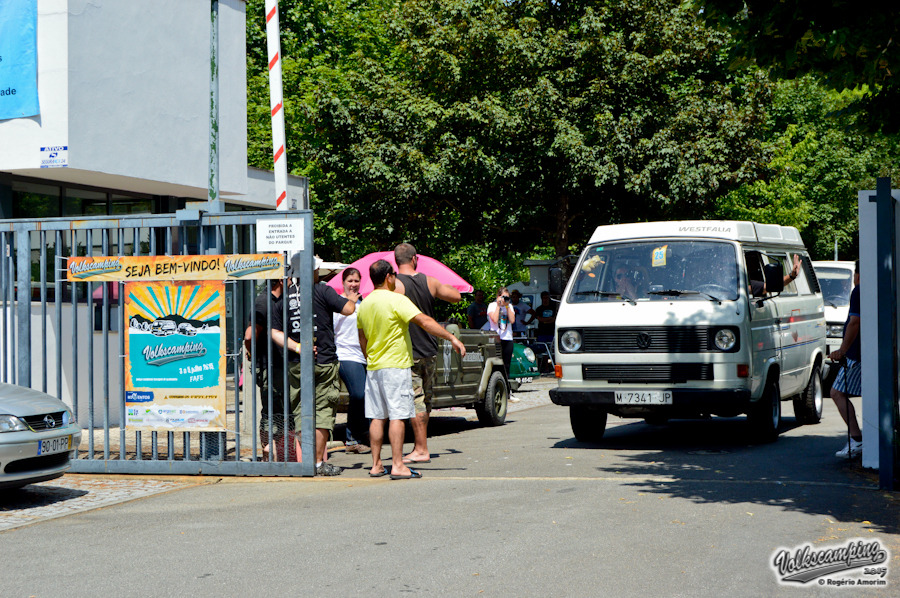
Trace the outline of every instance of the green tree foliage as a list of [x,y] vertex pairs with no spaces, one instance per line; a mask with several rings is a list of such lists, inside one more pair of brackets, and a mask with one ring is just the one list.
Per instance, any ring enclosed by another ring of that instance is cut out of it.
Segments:
[[854,99],[854,108],[866,108],[867,118],[859,122],[868,128],[893,133],[900,131],[900,114],[896,109],[900,94],[896,75],[900,69],[900,3],[871,0],[849,1],[845,0],[795,1],[773,0],[695,0],[707,20],[732,32],[735,40],[731,52],[738,62],[753,61],[765,68],[770,68],[775,77],[793,78],[807,74],[815,74],[828,86],[838,91],[849,89],[864,89],[871,90]]
[[836,239],[842,257],[853,258],[858,254],[857,192],[862,189],[874,189],[875,177],[900,175],[897,138],[880,134],[862,134],[857,125],[859,114],[845,109],[860,98],[860,92],[834,92],[820,85],[814,77],[808,76],[793,80],[784,80],[777,84],[766,123],[764,148],[769,163],[760,178],[722,197],[718,202],[718,217],[751,220],[797,226],[814,257],[831,260]]
[[[410,239],[424,253],[442,257],[461,247],[484,247],[504,260],[539,245],[551,245],[560,256],[581,244],[597,224],[648,219],[709,216],[718,195],[754,178],[761,152],[756,133],[761,106],[768,101],[767,81],[747,74],[735,75],[726,68],[727,35],[703,27],[685,4],[660,0],[553,2],[530,0],[407,0],[380,19],[385,37],[369,52],[345,48],[340,55],[340,76],[325,69],[304,93],[304,133],[293,138],[316,192],[315,215],[329,224],[316,232],[331,255],[343,255],[349,246],[355,254]],[[331,10],[350,9],[338,3]]]

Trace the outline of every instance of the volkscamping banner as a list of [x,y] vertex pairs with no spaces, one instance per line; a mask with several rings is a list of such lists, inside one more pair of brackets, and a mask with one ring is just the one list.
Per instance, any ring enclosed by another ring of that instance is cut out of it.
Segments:
[[0,3],[0,120],[34,116],[40,113],[38,100],[37,77],[37,0],[5,0]]

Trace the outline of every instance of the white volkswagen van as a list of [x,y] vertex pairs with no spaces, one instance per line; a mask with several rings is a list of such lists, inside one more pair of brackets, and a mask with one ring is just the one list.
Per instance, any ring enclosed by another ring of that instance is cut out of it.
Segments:
[[[662,424],[671,418],[747,414],[759,440],[777,439],[783,400],[793,399],[794,413],[801,423],[818,423],[823,404],[821,376],[826,338],[823,296],[797,228],[747,222],[687,221],[600,226],[596,229],[564,291],[556,321],[555,353],[558,388],[550,391],[552,402],[569,407],[573,432],[579,441],[597,441],[603,436],[608,414]],[[802,264],[795,280],[791,275],[795,254]]]

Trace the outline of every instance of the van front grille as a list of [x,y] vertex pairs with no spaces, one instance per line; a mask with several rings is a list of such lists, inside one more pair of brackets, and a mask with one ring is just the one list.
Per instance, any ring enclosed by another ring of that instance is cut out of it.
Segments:
[[599,381],[606,381],[612,383],[683,383],[691,381],[709,381],[714,379],[712,363],[670,363],[668,364],[586,364],[582,366],[582,376],[584,380]]
[[586,328],[582,330],[583,343],[581,352],[598,353],[696,353],[716,350],[710,344],[710,330],[708,326],[651,326],[647,327],[626,327]]

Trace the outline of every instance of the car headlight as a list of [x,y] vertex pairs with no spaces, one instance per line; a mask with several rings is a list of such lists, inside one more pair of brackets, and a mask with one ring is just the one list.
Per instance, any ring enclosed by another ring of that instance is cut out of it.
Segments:
[[842,338],[844,325],[842,324],[827,324],[827,337],[832,338]]
[[22,420],[15,416],[11,415],[0,415],[0,433],[4,432],[27,431],[29,428]]
[[62,422],[63,426],[66,426],[78,422],[73,412],[67,406],[63,413]]
[[729,351],[734,348],[737,338],[734,332],[729,329],[721,329],[716,332],[714,339],[714,342],[717,348],[722,351]]
[[536,361],[536,358],[534,353],[532,349],[528,347],[525,347],[523,353],[525,357],[528,361],[532,362]]
[[582,338],[580,332],[575,330],[569,330],[560,335],[560,345],[563,350],[567,352],[576,352],[582,347]]

